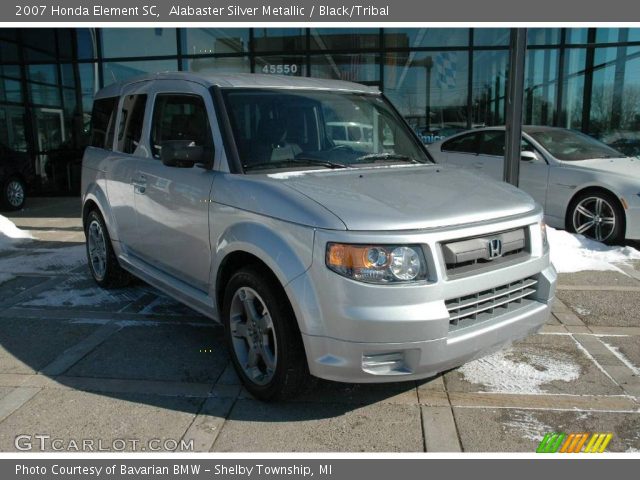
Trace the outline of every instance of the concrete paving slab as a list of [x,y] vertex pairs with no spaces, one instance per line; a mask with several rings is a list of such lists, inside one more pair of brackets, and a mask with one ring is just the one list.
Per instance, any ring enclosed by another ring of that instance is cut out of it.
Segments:
[[132,321],[131,326],[124,328],[115,334],[66,372],[68,376],[175,381],[205,383],[214,383],[226,367],[229,358],[223,339],[221,330],[201,327],[154,324],[154,326],[138,326]]
[[421,406],[422,414],[425,443],[427,452],[460,452],[461,449],[455,424],[451,408],[442,406],[433,407],[431,406]]
[[394,404],[417,405],[418,401],[416,386],[414,381],[380,384],[356,384],[335,382],[318,380],[308,391],[296,399],[296,401],[307,402],[358,404],[387,403]]
[[633,292],[603,291],[580,291],[558,290],[556,295],[571,308],[583,321],[588,326],[608,326],[631,327],[640,327],[640,315],[638,315],[638,304],[640,300],[640,294]]
[[234,399],[212,397],[207,399],[199,412],[183,437],[184,441],[193,442],[194,447],[193,450],[197,452],[207,452],[212,448],[231,409],[234,403]]
[[5,303],[6,300],[9,300],[22,293],[30,289],[47,281],[49,277],[39,276],[12,276],[11,279],[4,282],[0,282],[0,303]]
[[[138,440],[140,449],[146,448],[145,442],[154,439],[160,439],[159,445],[164,446],[164,440],[179,441],[192,422],[204,399],[184,398],[147,395],[123,395],[116,398],[91,393],[65,390],[43,390],[21,408],[5,419],[0,425],[0,451],[15,451],[14,439],[18,435],[49,435],[51,439],[57,438],[62,440],[62,446],[68,446],[71,439],[82,445],[82,439],[93,440],[95,445],[102,440],[102,446],[111,450],[119,450],[122,442],[115,442],[116,439],[125,440],[124,450],[129,451],[133,449],[132,440]],[[41,451],[39,442],[33,438],[33,451]],[[52,451],[50,446],[44,450]]]
[[606,451],[611,452],[639,451],[640,444],[640,413],[596,413],[569,411],[564,412],[511,409],[454,408],[454,414],[461,438],[463,450],[473,452],[522,452],[533,453],[546,433],[555,432],[574,433],[609,432],[613,433],[613,438]]
[[36,320],[20,318],[10,318],[2,317],[0,321],[0,373],[32,373],[40,370],[57,358],[60,354],[93,333],[100,326],[88,324],[79,325],[57,320]]
[[621,286],[640,287],[640,282],[632,277],[621,272],[611,271],[581,271],[583,272],[563,273],[558,274],[558,285],[561,289],[564,286],[597,286],[604,287]]
[[14,389],[11,387],[0,387],[0,399],[2,398],[12,391]]
[[627,365],[634,374],[640,376],[640,339],[636,336],[604,336],[599,338],[611,350],[623,363]]
[[589,395],[559,394],[530,395],[524,394],[506,394],[482,392],[475,393],[461,392],[450,392],[448,397],[453,407],[492,407],[515,408],[538,410],[571,410],[637,412],[640,406],[633,397],[626,395],[603,395],[599,396]]
[[278,403],[268,404],[248,399],[237,401],[213,447],[212,451],[287,452],[310,451],[349,452],[380,451],[385,452],[401,451],[408,452],[423,451],[423,440],[419,406],[376,404],[356,408],[352,406],[327,403]]
[[516,343],[512,347],[472,362],[445,374],[446,389],[450,392],[473,392],[482,391],[499,393],[540,394],[614,395],[624,393],[606,374],[601,371],[591,358],[576,347],[576,343],[570,335],[552,335],[535,335]]
[[141,314],[154,315],[185,316],[200,316],[204,319],[205,317],[185,305],[158,292],[155,299],[144,306],[137,312]]

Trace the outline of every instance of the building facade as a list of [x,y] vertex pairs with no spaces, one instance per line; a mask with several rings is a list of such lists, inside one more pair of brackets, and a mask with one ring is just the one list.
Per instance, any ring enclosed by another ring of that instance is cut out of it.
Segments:
[[[0,143],[9,149],[30,154],[39,180],[32,187],[41,194],[73,194],[78,192],[81,154],[88,140],[93,94],[101,87],[142,73],[172,70],[200,72],[250,72],[341,79],[379,86],[427,143],[464,129],[504,123],[510,30],[499,28],[430,28],[426,29],[380,28],[168,28],[80,29],[0,29]],[[525,124],[553,125],[580,130],[632,155],[640,155],[640,29],[618,28],[535,28],[528,31],[523,120]]]

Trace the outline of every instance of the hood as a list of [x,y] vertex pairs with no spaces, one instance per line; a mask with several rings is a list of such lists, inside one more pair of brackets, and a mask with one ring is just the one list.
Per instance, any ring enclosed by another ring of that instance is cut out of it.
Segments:
[[575,167],[606,173],[610,173],[624,176],[625,177],[635,177],[636,179],[640,179],[640,159],[636,157],[621,157],[623,158],[603,159],[593,159],[577,161],[568,161],[562,162],[564,166]]
[[438,165],[396,166],[303,172],[275,174],[269,176],[317,202],[342,220],[349,230],[411,230],[472,223],[527,213],[535,209],[536,205],[532,198],[522,191],[506,183],[494,181],[488,177],[478,176],[460,169]]

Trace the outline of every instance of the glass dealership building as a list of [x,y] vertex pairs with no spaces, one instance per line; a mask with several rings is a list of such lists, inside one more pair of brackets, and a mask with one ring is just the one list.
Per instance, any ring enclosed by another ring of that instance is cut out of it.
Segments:
[[[251,72],[296,75],[347,80],[378,86],[394,103],[426,143],[466,128],[504,124],[510,30],[497,28],[416,29],[388,28],[285,28],[220,29],[216,28],[138,28],[130,29],[0,29],[0,144],[12,150],[26,152],[32,157],[39,181],[32,188],[43,194],[71,194],[78,192],[81,154],[87,142],[93,95],[102,86],[146,72],[177,70],[207,73]],[[640,29],[618,28],[529,28],[526,64],[523,121],[527,124],[552,125],[582,130],[629,154],[640,155]]]

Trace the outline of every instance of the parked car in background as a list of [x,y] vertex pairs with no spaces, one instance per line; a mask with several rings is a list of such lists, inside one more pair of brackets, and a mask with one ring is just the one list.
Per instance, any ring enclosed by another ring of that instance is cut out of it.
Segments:
[[0,209],[5,210],[19,210],[23,208],[26,202],[28,185],[32,182],[35,176],[33,163],[29,155],[25,152],[16,151],[0,143]]
[[[607,243],[618,243],[626,239],[640,239],[640,159],[629,157],[599,141],[579,132],[560,128],[537,126],[523,126],[519,187],[528,193],[539,203],[544,206],[545,221],[551,226],[579,233],[595,240]],[[463,167],[498,180],[503,178],[505,135],[504,127],[490,127],[462,133],[431,145],[428,149],[438,163]]]
[[[431,377],[539,330],[547,321],[555,292],[556,272],[551,264],[541,209],[527,194],[508,184],[490,181],[478,183],[474,174],[433,164],[423,144],[378,89],[352,83],[306,78],[248,74],[199,76],[187,73],[163,73],[111,85],[95,94],[92,143],[85,151],[82,168],[83,216],[89,268],[96,282],[103,287],[123,286],[131,273],[224,325],[234,368],[250,393],[265,400],[295,396],[309,384],[310,376],[346,382],[394,382]],[[339,144],[327,132],[336,125],[373,125],[371,142],[365,146]]]
[[355,148],[366,149],[370,150],[373,146],[373,126],[354,122],[327,122],[327,133],[331,140],[337,145],[343,145]]

